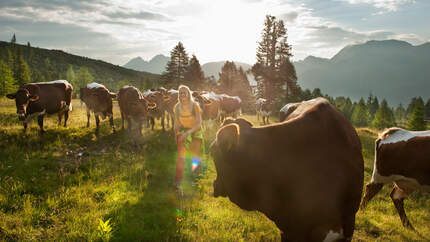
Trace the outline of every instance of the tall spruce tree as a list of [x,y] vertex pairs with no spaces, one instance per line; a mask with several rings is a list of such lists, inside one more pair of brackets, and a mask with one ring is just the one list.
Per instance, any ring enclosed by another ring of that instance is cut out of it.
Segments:
[[415,105],[413,109],[411,117],[408,121],[408,125],[407,126],[409,130],[416,130],[414,131],[426,130],[427,126],[425,119],[425,112],[424,103],[421,97],[420,97],[416,99]]
[[16,44],[16,37],[15,33],[14,33],[11,39],[11,43],[14,44]]
[[173,49],[170,54],[170,60],[167,64],[165,72],[163,74],[163,80],[167,83],[165,83],[167,87],[175,87],[177,88],[180,84],[184,83],[185,77],[185,73],[186,73],[189,61],[188,55],[182,43],[180,41]]
[[370,114],[363,98],[362,97],[357,105],[356,105],[352,114],[351,120],[353,124],[359,127],[361,127],[368,126],[370,121],[371,116]]
[[281,20],[276,20],[276,17],[267,15],[265,19],[264,26],[261,36],[262,40],[259,42],[256,55],[257,59],[257,63],[252,66],[252,72],[258,84],[259,92],[265,98],[271,100],[276,99],[276,97],[280,97],[283,92],[285,93],[283,100],[279,100],[284,103],[291,91],[296,91],[296,83],[297,79],[294,67],[291,63],[290,58],[292,56],[291,51],[291,47],[287,42],[287,31],[283,21]]
[[430,97],[426,103],[425,107],[426,119],[429,120],[430,120]]
[[16,63],[15,78],[17,80],[17,84],[20,86],[30,82],[31,78],[30,68],[24,59],[22,55],[19,55]]
[[391,109],[388,105],[387,101],[384,98],[380,106],[377,111],[376,110],[375,116],[372,122],[372,126],[378,129],[388,128],[391,127],[396,126],[396,124],[393,111]]
[[406,119],[406,111],[402,104],[400,103],[398,107],[396,108],[394,113],[395,115],[396,120],[398,121],[402,121]]
[[0,61],[0,96],[3,96],[7,94],[15,91],[18,87],[15,80],[14,80],[12,71],[6,63],[1,60]]
[[75,85],[77,86],[73,87],[77,90],[79,90],[79,88],[84,87],[89,83],[94,81],[94,78],[89,71],[87,67],[81,66],[75,78]]
[[185,77],[185,84],[187,85],[193,90],[199,89],[203,88],[205,77],[204,78],[204,73],[199,62],[199,61],[195,55],[193,54],[191,59],[189,60],[189,64],[186,70]]

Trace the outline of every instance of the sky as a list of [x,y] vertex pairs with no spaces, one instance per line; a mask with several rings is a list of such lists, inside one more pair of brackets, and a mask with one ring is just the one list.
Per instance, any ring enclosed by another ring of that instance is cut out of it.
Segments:
[[215,1],[197,0],[125,0],[0,0],[0,40],[9,41],[15,32],[18,43],[25,44],[29,43],[35,47],[61,50],[74,54],[102,60],[122,66],[131,59],[139,56],[148,61],[157,54],[169,55],[176,44],[181,41],[190,57],[194,53],[202,64],[212,61],[230,60],[254,64],[258,42],[261,38],[265,16],[269,14],[283,20],[287,29],[288,38],[287,42],[292,46],[293,60],[300,60],[310,55],[321,57],[330,58],[346,45],[361,43],[370,40],[399,39],[417,45],[430,41],[430,0],[219,0]]

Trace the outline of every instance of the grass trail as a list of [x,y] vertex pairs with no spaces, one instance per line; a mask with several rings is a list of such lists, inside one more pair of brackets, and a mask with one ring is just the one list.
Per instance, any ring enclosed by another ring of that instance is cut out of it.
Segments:
[[[91,118],[91,128],[86,128],[85,109],[74,99],[74,110],[70,118],[68,128],[58,127],[55,115],[45,120],[46,132],[43,138],[39,137],[37,122],[32,122],[26,135],[22,134],[22,125],[17,122],[15,106],[11,100],[0,99],[0,241],[26,241],[30,240],[47,241],[234,241],[280,241],[279,231],[273,223],[260,213],[243,211],[225,198],[213,198],[212,183],[216,175],[212,160],[206,157],[200,178],[190,173],[189,161],[186,168],[184,186],[185,197],[183,203],[179,202],[173,191],[176,150],[172,132],[161,132],[158,125],[155,131],[144,129],[142,138],[135,131],[131,133],[119,131],[112,134],[107,120],[101,121],[100,137],[94,136],[95,120]],[[364,212],[358,212],[354,241],[421,241],[430,239],[430,198],[428,194],[416,193],[405,202],[406,210],[411,221],[421,235],[404,229],[389,196],[391,186],[386,186],[372,201]],[[358,129],[362,142],[365,161],[365,183],[369,181],[373,166],[374,142],[377,132],[370,129]],[[206,152],[215,135],[216,127],[204,131]],[[114,114],[116,128],[120,127],[120,117],[115,103]],[[255,116],[245,116],[257,125]]]

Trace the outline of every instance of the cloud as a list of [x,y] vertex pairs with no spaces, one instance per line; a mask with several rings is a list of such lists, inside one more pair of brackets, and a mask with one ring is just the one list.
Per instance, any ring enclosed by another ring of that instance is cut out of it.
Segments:
[[299,15],[300,14],[296,11],[290,11],[292,12],[288,12],[280,15],[279,17],[287,22],[292,23],[294,23],[298,17]]
[[75,0],[71,1],[57,0],[14,0],[12,1],[0,1],[0,8],[23,8],[27,7],[37,9],[43,9],[52,10],[60,8],[64,8],[69,9],[80,11],[91,11],[99,7],[104,4],[104,0]]
[[161,14],[154,13],[145,11],[136,12],[124,11],[116,11],[118,12],[109,13],[105,13],[104,15],[114,19],[128,19],[130,18],[147,20],[166,21],[172,21],[172,20]]
[[353,4],[370,4],[377,8],[386,9],[384,10],[392,11],[396,11],[398,10],[400,6],[407,4],[413,3],[416,1],[414,0],[346,0],[348,3]]

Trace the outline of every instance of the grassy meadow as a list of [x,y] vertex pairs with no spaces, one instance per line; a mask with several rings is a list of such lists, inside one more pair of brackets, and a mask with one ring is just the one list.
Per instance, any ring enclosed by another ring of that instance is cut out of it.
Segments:
[[[95,119],[91,116],[91,127],[87,129],[85,109],[78,100],[74,100],[68,128],[57,126],[57,115],[45,118],[45,135],[41,138],[36,120],[30,124],[26,134],[22,133],[22,124],[18,122],[14,101],[0,98],[0,241],[27,241],[31,240],[52,241],[280,241],[280,236],[277,227],[261,213],[243,211],[225,198],[212,198],[212,183],[216,175],[214,165],[209,155],[203,160],[200,176],[193,175],[187,162],[184,185],[184,198],[178,201],[173,189],[176,149],[172,132],[162,132],[158,122],[155,131],[145,128],[141,137],[134,131],[130,133],[120,130],[120,117],[116,102],[114,112],[117,133],[112,133],[107,120],[102,121],[99,137],[95,135]],[[411,222],[418,232],[404,229],[389,196],[392,187],[387,185],[369,204],[366,210],[357,213],[354,241],[430,241],[430,195],[418,192],[405,202],[405,208]],[[369,182],[373,167],[374,144],[378,131],[361,127],[358,131],[362,142],[365,161],[365,183]],[[216,127],[204,129],[206,152],[215,135]],[[255,116],[244,116],[258,125]]]

